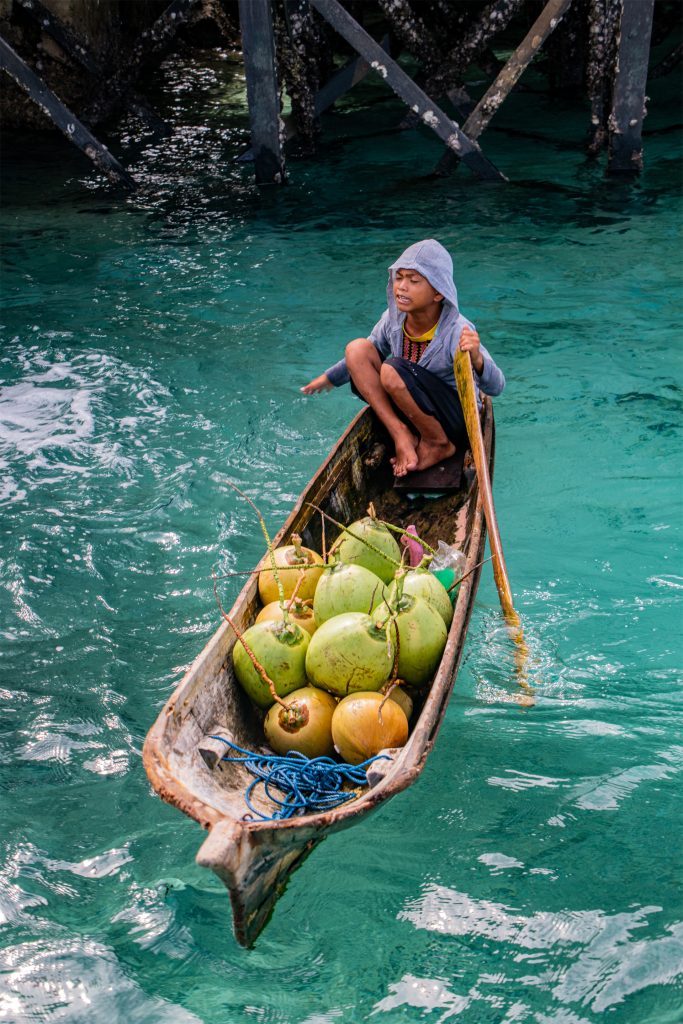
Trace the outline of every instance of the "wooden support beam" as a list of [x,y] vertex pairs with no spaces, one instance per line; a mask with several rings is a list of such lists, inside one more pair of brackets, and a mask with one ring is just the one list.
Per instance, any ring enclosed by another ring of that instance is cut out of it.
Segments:
[[[371,69],[369,63],[359,56],[351,59],[326,82],[316,94],[314,107],[317,118],[338,99],[366,77]],[[296,136],[296,129],[291,117],[284,118],[285,128],[284,136],[286,141]],[[254,161],[254,152],[251,147],[237,157],[238,162]],[[380,44],[385,52],[389,53],[389,37],[385,36]]]
[[[523,40],[513,53],[495,80],[467,118],[462,130],[470,139],[476,139],[483,133],[492,118],[543,44],[560,22],[573,0],[549,0]],[[435,170],[439,174],[451,173],[457,163],[457,157],[452,153],[446,153]]]
[[623,0],[612,110],[609,121],[610,126],[608,168],[608,173],[639,173],[642,169],[642,125],[645,114],[645,92],[648,67],[654,5],[654,0]]
[[4,39],[0,38],[0,69],[5,70],[63,133],[70,142],[77,146],[112,183],[130,188],[135,188],[134,179],[112,155],[105,146],[101,144],[9,45]]
[[397,63],[385,54],[379,45],[336,0],[311,0],[311,4],[332,26],[371,66],[403,101],[419,115],[422,122],[431,128],[447,146],[460,157],[477,176],[484,180],[495,181],[506,181],[504,175],[485,157],[477,143],[469,139],[460,129],[400,67]]
[[[361,56],[353,57],[323,85],[315,96],[315,107],[316,117],[321,114],[343,95],[366,77],[371,70],[370,63]],[[385,34],[379,45],[386,55],[390,55],[390,45],[389,36]]]
[[270,0],[239,0],[239,12],[247,88],[256,179],[258,184],[284,184],[286,177],[281,128],[279,93],[275,61],[275,48],[272,15]]
[[[48,10],[40,0],[18,0],[19,5],[28,12],[43,31],[54,40],[67,56],[82,67],[93,77],[101,78],[102,70],[97,59],[87,46],[80,41],[73,31]],[[126,107],[135,115],[155,130],[166,134],[170,132],[168,125],[154,112],[139,94],[132,92],[126,97]]]
[[[464,86],[451,88],[447,92],[447,97],[454,109],[458,118],[464,122],[477,104],[471,97]],[[411,110],[403,118],[398,127],[402,131],[411,130],[417,127],[419,123],[419,118]],[[420,75],[415,78],[416,84],[422,84]]]
[[549,0],[523,40],[510,57],[502,70],[468,117],[463,129],[470,138],[477,139],[483,132],[492,118],[548,37],[556,29],[573,0]]

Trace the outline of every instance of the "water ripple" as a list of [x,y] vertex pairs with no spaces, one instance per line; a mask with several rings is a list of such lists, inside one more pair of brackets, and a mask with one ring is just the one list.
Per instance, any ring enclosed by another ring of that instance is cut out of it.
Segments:
[[[535,912],[527,916],[499,903],[471,898],[464,893],[428,884],[420,897],[400,912],[399,919],[408,921],[418,929],[425,929],[445,936],[493,940],[504,952],[506,946],[513,950],[542,951],[544,955],[533,958],[534,967],[542,969],[540,974],[518,978],[502,976],[509,983],[535,984],[550,988],[553,998],[564,1004],[579,1002],[594,1012],[603,1012],[621,1003],[627,995],[649,987],[673,982],[683,977],[682,958],[683,922],[667,926],[664,934],[633,940],[634,930],[656,928],[656,918],[663,910],[659,906],[643,906],[631,911],[609,915],[602,911]],[[512,959],[506,952],[506,960],[512,969],[513,960],[530,965],[532,961],[526,956]],[[390,1009],[386,1001],[376,1009]]]

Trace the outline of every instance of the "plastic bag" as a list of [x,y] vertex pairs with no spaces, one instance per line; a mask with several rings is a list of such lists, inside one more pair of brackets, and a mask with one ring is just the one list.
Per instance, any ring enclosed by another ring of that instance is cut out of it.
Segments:
[[431,570],[440,569],[452,569],[457,570],[460,575],[466,562],[466,556],[454,545],[449,545],[439,539],[436,551],[430,566]]
[[430,565],[430,570],[448,591],[451,602],[455,603],[457,592],[453,585],[458,582],[463,573],[466,562],[466,556],[456,547],[439,540],[436,552]]

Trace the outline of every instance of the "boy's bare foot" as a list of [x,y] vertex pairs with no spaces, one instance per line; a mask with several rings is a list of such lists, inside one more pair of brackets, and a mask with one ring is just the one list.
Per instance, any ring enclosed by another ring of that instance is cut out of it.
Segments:
[[417,469],[421,470],[426,469],[449,457],[455,453],[456,447],[450,440],[446,439],[441,442],[437,442],[422,438],[417,445]]
[[418,445],[417,440],[407,428],[405,434],[401,434],[395,441],[396,455],[390,460],[395,476],[400,477],[411,471],[415,470],[418,466],[418,460],[417,449]]

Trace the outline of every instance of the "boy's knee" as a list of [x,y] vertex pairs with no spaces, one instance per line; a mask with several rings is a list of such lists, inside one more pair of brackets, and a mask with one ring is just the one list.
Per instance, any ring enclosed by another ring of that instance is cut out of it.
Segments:
[[405,387],[403,380],[395,368],[387,361],[382,364],[380,371],[380,381],[387,392],[394,392]]
[[347,358],[361,357],[369,352],[370,349],[374,349],[374,347],[368,338],[358,338],[349,342],[346,347],[345,352],[346,359]]

